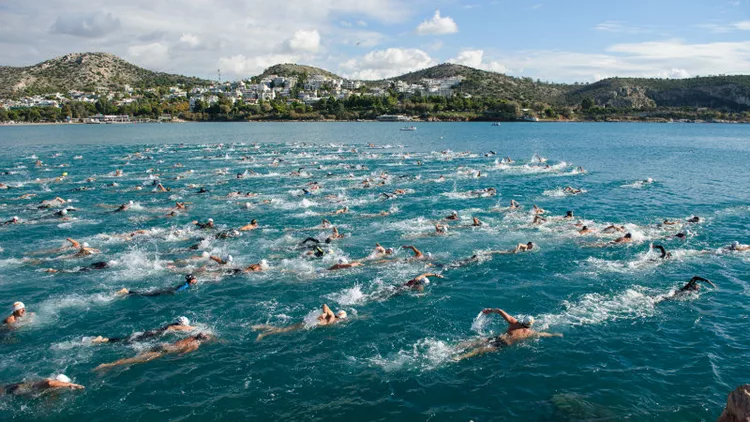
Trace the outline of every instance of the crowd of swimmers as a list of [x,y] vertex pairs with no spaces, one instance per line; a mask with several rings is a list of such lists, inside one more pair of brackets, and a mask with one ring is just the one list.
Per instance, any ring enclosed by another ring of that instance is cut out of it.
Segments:
[[[133,356],[97,366],[94,370],[101,372],[115,367],[149,362],[171,354],[182,355],[196,350],[215,336],[192,325],[187,317],[182,316],[167,325],[127,336],[96,336],[90,339],[93,344],[131,344],[158,339],[168,333],[190,333],[187,337],[168,343],[162,343]],[[453,359],[461,360],[500,350],[527,339],[563,336],[558,333],[534,330],[535,319],[530,316],[514,316],[499,308],[488,308],[481,311],[485,315],[499,315],[507,324],[507,329],[499,335],[462,342],[455,348],[459,352]],[[225,276],[238,273],[270,271],[271,267],[266,259],[246,267],[234,267],[232,255],[214,256],[205,252],[201,255],[170,263],[170,268],[179,268],[195,261],[211,263],[218,269],[209,269],[206,264],[186,275],[183,281],[174,286],[152,290],[121,289],[115,294],[125,297],[155,297],[175,295],[191,290],[198,282],[198,276],[214,270]],[[443,278],[445,271],[481,262],[495,255],[527,253],[539,249],[534,242],[529,241],[504,250],[491,250],[445,264],[435,262],[431,253],[422,251],[413,245],[403,245],[400,249],[412,252],[405,262],[423,261],[426,267],[435,270],[417,275],[396,287],[395,294],[413,291],[422,293],[434,278]],[[85,388],[63,374],[57,374],[52,377],[4,385],[0,390],[1,395],[22,395],[51,390],[76,390]],[[366,258],[351,260],[341,257],[326,270],[333,271],[394,262],[395,249],[383,247],[377,242],[374,249]],[[319,228],[330,229],[330,235],[324,238],[307,237],[297,244],[304,256],[320,258],[328,254],[326,246],[345,236],[329,221],[324,218]],[[217,232],[218,228],[211,217],[204,222],[192,221],[193,225],[212,239],[230,239],[261,227],[255,218],[242,227]],[[252,325],[252,329],[259,332],[257,342],[267,337],[302,330],[311,326],[307,320],[284,326],[275,326],[267,324]],[[45,252],[68,253],[60,258],[81,258],[101,253],[89,245],[69,238],[61,248]],[[332,311],[327,304],[323,304],[314,321],[314,326],[332,326],[348,320],[349,316],[345,310]],[[13,329],[30,316],[23,302],[14,302],[10,314],[2,322],[5,329]],[[701,283],[716,288],[712,282],[697,275],[667,296],[672,298],[698,291]],[[65,206],[54,213],[53,218],[68,219],[68,213],[77,209],[68,206],[68,201],[57,197],[41,202],[40,208],[47,209]],[[602,246],[633,242],[633,235],[622,226],[611,225],[601,230],[606,233],[616,233],[617,237],[609,242],[591,245]],[[531,225],[546,224],[550,219],[575,220],[573,210],[560,217],[549,217],[544,209],[533,204]],[[454,211],[434,223],[434,236],[448,235],[452,223],[460,220],[458,213]],[[672,259],[672,255],[662,244],[652,244],[650,248],[657,252],[657,260]],[[468,192],[472,197],[485,197],[497,195],[494,187]],[[691,217],[683,222],[664,220],[660,225],[669,226],[700,223],[701,218]],[[107,261],[98,261],[76,271],[100,270],[110,267]],[[174,208],[168,210],[167,218],[188,210],[185,202],[177,202]],[[588,235],[596,230],[578,221],[575,225],[578,235]],[[408,193],[404,188],[381,194],[387,201]],[[734,242],[723,249],[729,251],[749,251],[750,246]],[[132,200],[117,207],[113,212],[117,213],[127,211],[135,205]],[[320,188],[316,181],[302,190],[304,196]],[[149,232],[145,229],[122,235],[127,240]],[[485,223],[473,216],[469,227],[482,227]],[[155,181],[155,191],[167,193],[170,189]],[[332,216],[350,213],[347,206],[333,211]],[[563,191],[570,194],[580,194],[582,190],[568,186]],[[17,216],[0,224],[9,225],[22,223]],[[507,210],[517,210],[522,206],[512,199]],[[242,197],[251,195],[235,192],[230,197]],[[376,180],[367,179],[367,185],[379,184]],[[508,157],[501,162],[507,164],[514,163]],[[686,234],[682,232],[673,237],[684,238]],[[245,177],[248,173],[239,173],[237,179]],[[60,271],[52,268],[45,270],[52,273]],[[545,162],[543,158],[534,156],[538,162]],[[198,194],[209,192],[202,187]],[[650,178],[642,183],[654,183]],[[390,214],[385,212],[376,215],[381,216]]]

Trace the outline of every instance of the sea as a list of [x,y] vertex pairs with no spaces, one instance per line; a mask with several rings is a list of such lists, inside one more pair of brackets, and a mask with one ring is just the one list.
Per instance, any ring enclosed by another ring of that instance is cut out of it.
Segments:
[[[729,251],[730,243],[750,244],[750,131],[746,125],[712,124],[551,123],[414,123],[416,131],[403,131],[400,123],[219,123],[11,126],[0,128],[0,222],[18,217],[18,223],[0,226],[0,306],[5,318],[15,301],[24,301],[29,314],[18,326],[0,329],[0,385],[66,375],[86,389],[0,397],[0,420],[107,421],[710,421],[717,419],[731,390],[750,380],[750,252]],[[534,329],[563,337],[537,338],[457,362],[467,343],[501,335],[508,326],[500,316],[481,314],[487,308],[501,308],[514,317],[534,316]],[[145,363],[94,371],[98,365],[157,349],[200,331],[216,337],[190,353],[171,353]],[[140,342],[96,344],[92,337],[126,337],[170,324],[182,315],[190,319],[194,332],[165,333]],[[156,297],[115,296],[119,289],[147,291],[180,285],[189,272],[199,279],[194,289]],[[322,327],[315,323],[322,304],[349,314],[341,323]],[[673,293],[696,275],[716,284],[685,295]],[[422,273],[439,273],[421,292],[400,287]],[[299,329],[258,339],[257,325],[292,326]],[[77,256],[67,237],[99,251],[91,256]],[[269,264],[263,272],[232,272],[263,260]],[[537,246],[528,252],[495,254],[529,242]],[[335,263],[356,261],[364,265],[329,271]],[[394,253],[383,257],[372,255],[377,242]],[[313,253],[308,236],[320,241],[322,257]],[[652,244],[662,245],[673,256],[662,260]],[[256,218],[257,230],[232,232]],[[325,243],[332,232],[325,219],[344,236]],[[44,209],[41,204],[58,196],[65,201]],[[418,260],[404,246],[414,246],[426,256]],[[546,211],[535,225],[533,205]],[[448,225],[448,233],[436,234],[435,223]],[[612,243],[628,231],[633,242]],[[623,233],[605,231],[609,225],[622,226]],[[195,226],[212,218],[214,229]],[[168,215],[180,201],[188,208]],[[106,268],[90,269],[94,262],[107,262]],[[229,261],[220,266],[205,255]],[[580,235],[583,224],[594,232]],[[456,211],[458,220],[444,219]]]

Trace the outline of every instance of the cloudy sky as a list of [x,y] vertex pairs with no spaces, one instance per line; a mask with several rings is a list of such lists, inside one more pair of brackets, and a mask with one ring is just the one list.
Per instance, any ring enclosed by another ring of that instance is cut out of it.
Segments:
[[105,51],[150,69],[215,79],[219,68],[224,79],[244,78],[258,74],[269,65],[292,62],[319,66],[351,78],[379,79],[449,61],[488,70],[558,82],[592,81],[611,76],[689,77],[698,75],[750,73],[750,0],[635,0],[623,1],[581,0],[479,0],[473,1],[425,0],[137,0],[119,1],[79,0],[0,0],[0,65],[28,65],[71,52]]

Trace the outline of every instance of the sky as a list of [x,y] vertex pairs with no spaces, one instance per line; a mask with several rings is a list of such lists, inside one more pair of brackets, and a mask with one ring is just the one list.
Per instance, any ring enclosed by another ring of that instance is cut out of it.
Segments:
[[431,0],[138,0],[118,1],[80,0],[0,0],[0,65],[25,66],[73,52],[109,52],[148,69],[216,79],[220,68],[222,81],[248,78],[279,62],[315,65],[352,79],[381,79],[447,62],[519,76],[556,82],[591,82],[612,76],[677,78],[722,74],[750,74],[750,0],[483,0],[469,1]]

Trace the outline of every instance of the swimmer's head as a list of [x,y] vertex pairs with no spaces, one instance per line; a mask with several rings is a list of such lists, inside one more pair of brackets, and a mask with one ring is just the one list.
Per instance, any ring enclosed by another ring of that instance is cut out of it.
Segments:
[[392,248],[388,248],[384,250],[387,255],[390,255],[394,253],[394,249]]
[[527,245],[527,247],[529,250],[534,248],[536,245],[532,242],[528,242]]
[[318,246],[316,246],[314,250],[314,255],[317,257],[322,257],[325,253],[325,251],[321,248]]
[[11,220],[13,221],[17,221],[20,219],[16,216],[13,216]]
[[252,219],[251,222],[251,224],[255,225],[256,223],[257,225],[257,221],[256,219]]
[[341,265],[348,264],[348,260],[344,257],[339,257],[337,262]]
[[84,248],[88,248],[90,246],[88,242],[84,242],[83,244],[82,242],[82,247]]
[[428,252],[424,255],[429,259],[433,258],[432,257],[432,253],[430,252]]
[[265,269],[269,268],[269,265],[267,260],[266,259],[262,259],[259,264],[260,264],[261,269]]
[[347,318],[347,314],[346,311],[342,310],[341,310],[336,313],[336,317],[340,319],[345,319]]
[[630,239],[631,237],[632,239],[632,233],[629,233],[629,232],[625,234],[624,238]]
[[196,340],[201,341],[205,341],[210,339],[212,337],[208,334],[204,333],[200,333],[193,338]]
[[22,315],[25,311],[25,304],[19,301],[17,302],[16,302],[12,305],[13,313]]
[[70,378],[63,374],[59,374],[54,377],[54,379],[57,381],[67,383],[71,383],[72,381]]
[[179,316],[176,321],[179,325],[184,326],[188,326],[190,325],[190,321],[187,317],[183,316]]
[[571,217],[571,219],[574,215],[572,210],[568,210],[566,213],[566,217]]
[[207,222],[209,223],[213,223],[215,221],[211,218],[208,218]]
[[650,178],[648,178],[644,181],[647,183],[653,183],[653,179],[649,177]]
[[221,260],[227,263],[232,262],[233,260],[233,256],[231,255],[227,255]]
[[134,201],[131,200],[129,201],[128,202],[129,205],[134,205]]
[[530,328],[534,323],[535,321],[533,317],[531,316],[524,316],[519,322],[520,324],[526,328]]
[[201,255],[202,258],[206,259],[210,258],[210,253],[206,251],[203,251]]
[[191,284],[197,281],[196,277],[192,274],[187,274],[185,277],[186,282]]
[[430,282],[429,278],[425,277],[422,278],[422,282],[424,285],[428,285]]
[[740,245],[741,244],[737,241],[733,241],[730,246],[731,246],[732,249],[735,249],[739,247]]
[[67,209],[63,209],[60,211],[60,215],[65,216],[68,214],[68,210]]
[[588,230],[588,228],[585,224],[582,228],[582,230]]

